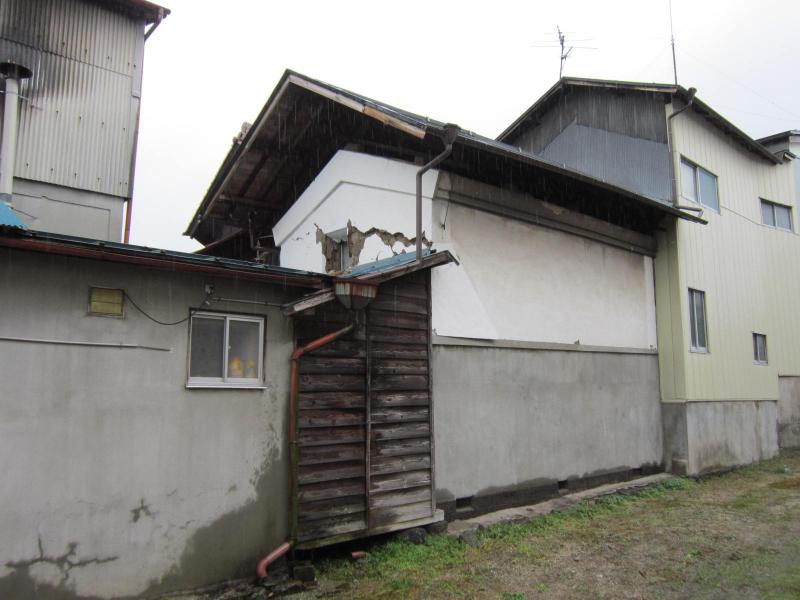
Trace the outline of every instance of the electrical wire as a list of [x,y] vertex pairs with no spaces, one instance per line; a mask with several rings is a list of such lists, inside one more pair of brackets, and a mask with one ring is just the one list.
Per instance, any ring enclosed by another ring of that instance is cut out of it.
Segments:
[[142,309],[124,289],[123,294],[140,313],[150,320],[160,325],[167,326],[172,326],[181,324],[189,320],[197,310],[191,308],[188,316],[180,320],[173,322],[165,322],[155,318]]

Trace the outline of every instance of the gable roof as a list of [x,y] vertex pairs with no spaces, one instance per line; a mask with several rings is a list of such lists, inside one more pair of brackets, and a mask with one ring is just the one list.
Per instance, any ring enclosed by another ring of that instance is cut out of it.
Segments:
[[[534,120],[547,109],[551,102],[568,88],[597,88],[636,93],[656,93],[671,97],[677,97],[686,102],[691,98],[689,90],[679,85],[568,77],[564,77],[559,80],[528,109],[497,137],[497,141],[508,142],[523,125]],[[701,100],[695,94],[691,108],[749,151],[774,164],[782,162],[777,157],[760,143],[745,133]]]
[[[252,213],[258,211],[261,227],[271,227],[311,182],[335,152],[351,144],[367,147],[374,153],[411,161],[422,156],[432,157],[440,152],[445,123],[412,113],[306,76],[287,69],[256,119],[243,136],[235,140],[184,233],[207,244],[250,226]],[[440,168],[451,170],[460,168],[475,177],[477,169],[465,169],[464,164],[478,165],[489,176],[509,178],[519,173],[550,201],[559,194],[583,194],[587,206],[604,202],[616,205],[616,210],[633,207],[660,212],[699,222],[705,222],[696,216],[679,210],[664,202],[615,185],[525,152],[511,145],[462,129],[454,144],[454,152]],[[604,204],[603,214],[610,213]]]

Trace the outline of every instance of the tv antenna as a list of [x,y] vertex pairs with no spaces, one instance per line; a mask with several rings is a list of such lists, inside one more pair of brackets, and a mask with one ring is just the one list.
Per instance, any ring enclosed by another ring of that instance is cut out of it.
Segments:
[[675,42],[673,25],[672,4],[672,0],[668,0],[669,7],[670,21],[671,43],[672,57],[674,78],[674,82],[677,87],[678,84],[675,48]]
[[[580,45],[568,44],[567,35],[574,32],[564,32],[557,25],[557,41],[553,39],[536,41],[532,46],[536,48],[556,48],[560,49],[560,56],[559,79],[563,76],[564,63],[570,55],[573,50],[578,49],[582,49],[597,50],[597,47],[593,47]],[[572,39],[570,42],[586,42],[591,41],[591,38]]]

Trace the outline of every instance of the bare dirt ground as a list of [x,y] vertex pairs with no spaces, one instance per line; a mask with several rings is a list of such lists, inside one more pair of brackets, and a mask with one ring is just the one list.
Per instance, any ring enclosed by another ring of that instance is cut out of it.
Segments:
[[[499,525],[481,532],[473,547],[448,536],[431,536],[420,546],[396,540],[371,546],[367,558],[359,561],[329,556],[318,561],[318,587],[292,596],[299,599],[338,598],[496,598],[511,600],[542,598],[617,598],[800,599],[800,453],[791,453],[759,464],[700,480],[675,479],[631,496],[612,496],[584,502],[566,512],[538,518],[526,524]],[[272,593],[262,588],[245,586],[195,598],[200,599],[268,598]]]

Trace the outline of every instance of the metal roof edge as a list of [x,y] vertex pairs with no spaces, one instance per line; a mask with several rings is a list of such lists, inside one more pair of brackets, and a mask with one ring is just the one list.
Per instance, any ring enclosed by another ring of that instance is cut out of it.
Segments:
[[183,234],[192,237],[215,201],[218,194],[238,160],[248,148],[268,117],[273,105],[291,84],[295,85],[353,109],[379,121],[422,139],[430,125],[438,129],[445,125],[440,122],[404,111],[394,107],[307,76],[287,68],[265,104],[241,141],[233,144],[217,172],[204,197]]
[[[622,89],[632,91],[646,91],[674,95],[679,95],[684,99],[688,98],[689,91],[681,85],[586,78],[564,77],[559,80],[508,127],[497,136],[496,140],[501,142],[520,126],[529,116],[540,110],[553,95],[568,85],[590,87],[601,87],[607,89]],[[751,137],[707,104],[695,96],[693,104],[698,106],[710,116],[712,121],[716,121],[718,126],[726,132],[736,136],[754,152],[769,161],[776,164],[781,162],[757,140]]]
[[304,287],[322,287],[330,283],[331,277],[325,274],[298,270],[235,259],[222,258],[168,250],[38,231],[0,230],[0,246],[29,251],[35,251],[142,265],[165,269],[208,272],[224,277],[240,277]]

